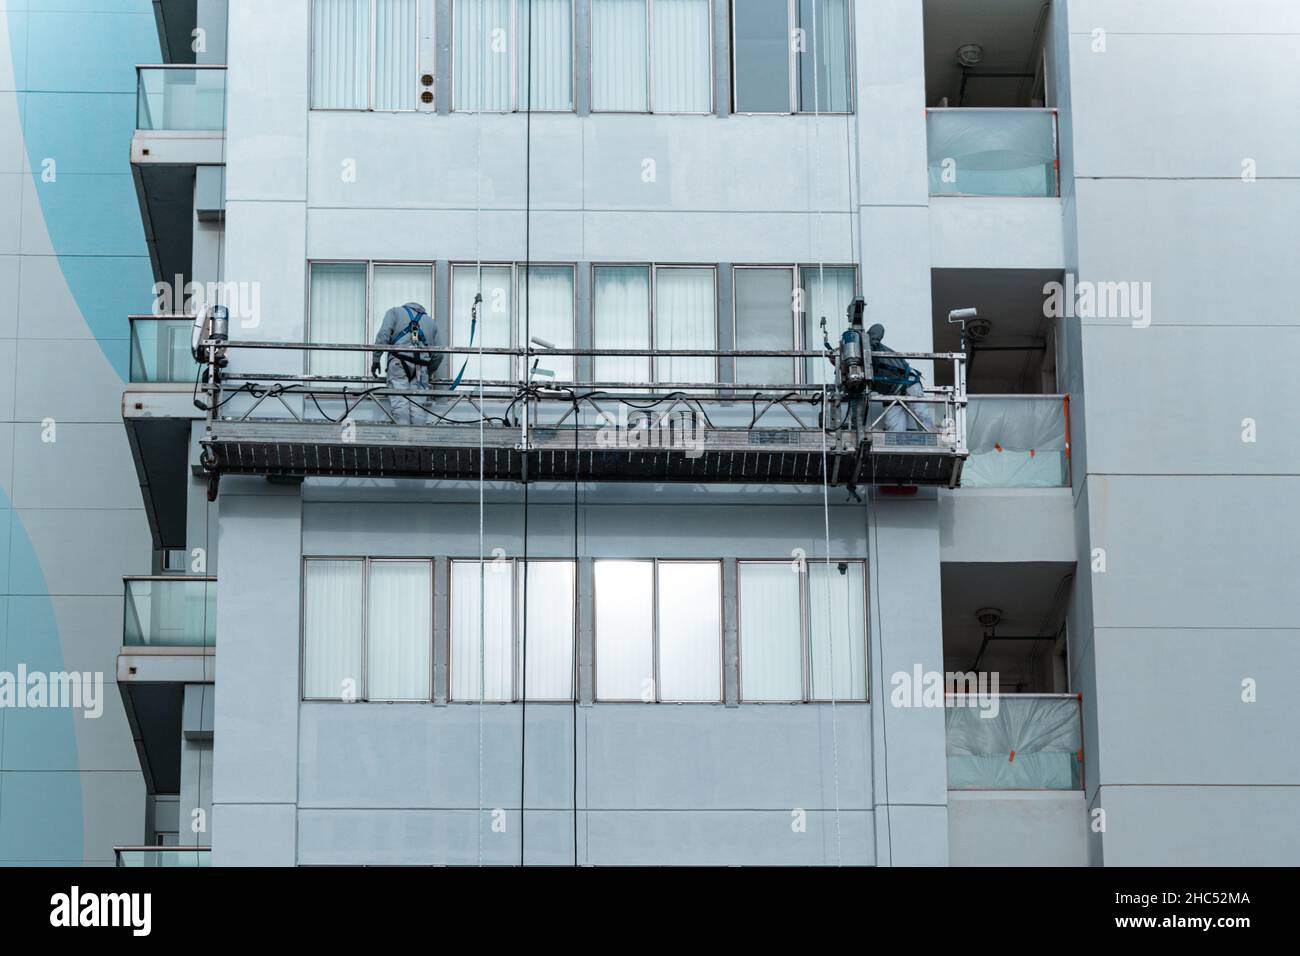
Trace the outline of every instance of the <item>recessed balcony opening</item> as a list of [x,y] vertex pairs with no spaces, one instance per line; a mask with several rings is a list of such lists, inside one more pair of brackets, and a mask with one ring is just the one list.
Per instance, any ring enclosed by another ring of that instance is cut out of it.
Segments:
[[976,4],[966,0],[925,0],[923,7],[926,75],[926,102],[929,107],[968,108],[1013,108],[1054,106],[1048,67],[1046,37],[1051,3],[1046,0],[1000,0]]

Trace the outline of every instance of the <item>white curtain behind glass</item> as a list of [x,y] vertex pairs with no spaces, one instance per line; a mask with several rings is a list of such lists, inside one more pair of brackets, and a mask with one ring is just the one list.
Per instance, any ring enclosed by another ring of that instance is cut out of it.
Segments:
[[[789,269],[763,269],[743,268],[735,270],[735,322],[736,348],[760,350],[771,349],[793,350],[795,330],[793,307],[793,271]],[[794,379],[794,363],[791,359],[775,358],[737,358],[735,382],[746,384],[791,384]]]
[[[846,314],[854,293],[854,270],[850,268],[828,268],[806,267],[802,270],[804,342],[803,348],[809,350],[823,348],[823,337],[820,325],[821,317],[826,317],[828,335],[832,347],[837,347],[840,333],[848,326]],[[824,358],[808,358],[807,363],[806,381],[814,384],[833,383],[835,378],[833,366]]]
[[721,565],[717,562],[664,562],[659,565],[658,599],[659,667],[659,698],[666,701],[721,701]]
[[[572,13],[570,0],[530,0],[519,0],[517,16],[520,37],[517,104],[522,109],[530,109],[538,111],[569,110],[572,106]],[[529,40],[530,6],[533,38]],[[530,89],[528,83],[530,58],[532,63]]]
[[513,107],[511,91],[512,69],[517,39],[513,32],[512,13],[513,0],[456,0],[453,11],[454,27],[454,109],[471,111],[510,111]]
[[[846,573],[841,574],[837,562],[832,561],[828,577],[826,562],[809,558],[808,596],[812,686],[811,692],[813,699],[828,700],[832,695],[831,668],[832,651],[834,660],[834,697],[838,700],[861,700],[866,698],[866,664],[864,568],[861,562],[848,562]],[[830,583],[829,606],[827,591],[828,578]]]
[[[523,347],[530,338],[539,337],[558,348],[573,349],[574,333],[573,268],[566,266],[534,266],[521,268],[519,274],[519,302],[516,347]],[[543,351],[539,356],[539,367],[555,371],[555,381],[573,381],[573,358],[565,356],[552,356]],[[523,358],[520,358],[520,375],[522,380]]]
[[424,306],[426,312],[432,313],[432,265],[375,265],[372,274],[371,305],[367,338],[367,342],[373,342],[385,314],[391,308],[401,306],[409,302],[416,302]]
[[711,104],[710,5],[708,0],[654,0],[652,9],[653,23],[653,93],[651,107],[657,113],[708,113]]
[[456,561],[451,563],[451,640],[450,679],[452,700],[475,701],[479,699],[480,572],[484,583],[483,664],[485,678],[483,700],[506,701],[513,699],[512,617],[514,612],[512,564],[488,560],[481,569],[478,561]]
[[[655,348],[665,350],[696,348],[716,349],[714,270],[694,268],[658,269],[656,273],[655,330]],[[686,383],[715,381],[715,359],[710,357],[658,358],[655,363],[655,381]]]
[[[526,671],[526,695],[529,700],[572,700],[572,678],[574,631],[574,566],[572,561],[528,561],[527,566],[526,649],[524,645],[524,627],[520,627],[520,659]],[[519,605],[523,607],[525,589],[522,563],[519,572]]]
[[431,654],[432,640],[431,617],[432,588],[431,567],[428,561],[373,561],[370,565],[368,600],[367,663],[367,699],[372,700],[431,700]]
[[[513,289],[512,269],[508,266],[485,266],[482,270],[482,303],[479,309],[478,326],[472,346],[475,351],[481,345],[486,348],[510,348]],[[471,346],[471,311],[479,284],[478,270],[475,266],[466,265],[453,267],[452,312],[452,338],[454,347]],[[481,378],[492,380],[512,379],[510,356],[484,355],[481,375],[477,352],[468,356],[465,380],[472,381]],[[453,356],[457,371],[466,357]]]
[[799,24],[804,31],[805,51],[799,55],[800,110],[807,112],[847,112],[849,108],[849,41],[848,0],[799,0],[798,10]]
[[[594,273],[592,338],[594,349],[650,349],[650,315],[649,268],[641,266],[610,266],[596,268]],[[646,357],[597,357],[593,361],[593,374],[596,381],[609,382],[648,382],[650,378],[650,359]]]
[[368,71],[369,0],[315,0],[313,8],[312,89],[312,108],[343,109],[365,109],[367,105],[369,80]]
[[643,111],[648,110],[647,83],[646,0],[592,0],[591,51],[592,110]]
[[356,560],[308,560],[304,565],[303,634],[303,693],[305,697],[339,699],[349,690],[359,698],[363,693],[362,642],[363,620],[363,562]]
[[416,109],[418,71],[417,0],[375,0],[374,77],[373,108],[377,110],[412,110]]
[[[311,266],[310,341],[317,343],[362,344],[366,331],[366,265],[350,263],[318,263]],[[368,365],[365,356],[358,352],[328,351],[310,351],[308,363],[310,372],[317,375],[360,375]]]
[[653,581],[654,569],[652,561],[596,560],[594,564],[595,614],[596,697],[602,700],[643,700],[643,694],[653,701]]
[[800,600],[801,574],[791,562],[769,563],[741,563],[739,567],[739,627],[740,691],[742,699],[756,701],[793,701],[803,699],[803,674]]

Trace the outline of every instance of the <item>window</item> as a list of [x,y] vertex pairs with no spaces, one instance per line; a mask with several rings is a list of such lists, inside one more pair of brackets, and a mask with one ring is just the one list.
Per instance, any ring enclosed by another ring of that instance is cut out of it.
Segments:
[[800,112],[843,113],[851,110],[850,85],[851,78],[849,0],[747,0],[732,3],[733,33],[733,78],[734,110],[739,113],[777,113]]
[[591,0],[591,37],[592,110],[601,111],[679,113],[708,113],[712,106],[711,16],[709,0]]
[[[735,340],[737,350],[795,350],[795,301],[792,268],[767,268],[739,267],[734,270]],[[795,362],[788,358],[773,357],[769,358],[736,358],[735,382],[743,384],[754,385],[794,384]]]
[[[837,345],[840,333],[848,327],[847,310],[855,295],[855,269],[851,267],[832,267],[813,266],[800,268],[801,294],[800,301],[803,317],[803,350],[814,350],[822,347],[824,339],[820,324],[822,317],[826,319],[826,336],[833,347]],[[806,362],[805,381],[813,384],[834,383],[834,367],[824,358],[807,358]]]
[[[432,263],[410,264],[326,263],[319,262],[310,264],[310,299],[308,321],[308,341],[313,343],[372,344],[387,309],[413,301],[422,304],[431,315],[433,311],[434,267]],[[309,353],[307,363],[310,374],[318,375],[364,376],[369,366],[370,352],[314,351]]]
[[[573,349],[575,321],[573,265],[493,265],[457,264],[452,266],[452,340],[454,347],[523,348],[528,339],[538,338],[560,349]],[[523,380],[525,359],[498,355],[483,355],[480,375],[479,355],[469,353],[465,380]],[[567,356],[548,356],[544,348],[536,345],[538,367],[554,373],[554,381],[573,380],[573,359]],[[476,328],[471,320],[474,299],[481,289],[482,300]]]
[[429,560],[357,559],[307,559],[304,563],[303,612],[303,697],[311,699],[423,701],[432,700],[432,566]]
[[[480,667],[482,674],[482,700],[498,702],[519,700],[526,658],[528,700],[571,700],[573,695],[573,650],[575,638],[575,572],[572,560],[528,560],[526,580],[523,561],[497,561],[455,560],[451,562],[451,700],[476,701],[480,699]],[[523,612],[525,589],[527,594],[526,620]]]
[[596,697],[605,701],[718,702],[722,699],[721,563],[712,561],[599,560],[594,561]]
[[865,568],[861,561],[832,562],[828,571],[826,562],[810,559],[802,569],[787,561],[739,562],[740,697],[743,701],[867,700]]
[[312,107],[316,109],[335,109],[399,111],[416,109],[419,84],[417,0],[314,0],[312,30]]
[[[572,20],[572,0],[455,0],[453,11],[454,52],[453,108],[460,111],[505,112],[517,110],[564,111],[573,109]],[[533,34],[530,44],[529,29],[530,18]]]

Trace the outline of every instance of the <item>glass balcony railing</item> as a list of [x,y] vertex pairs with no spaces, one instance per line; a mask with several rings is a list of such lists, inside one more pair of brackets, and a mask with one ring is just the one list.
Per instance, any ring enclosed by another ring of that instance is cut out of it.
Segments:
[[1059,195],[1059,181],[1056,110],[1052,109],[1004,109],[946,108],[927,110],[927,121],[930,195],[945,195],[1024,197],[1054,197]]
[[1083,787],[1081,699],[1076,695],[997,694],[982,696],[948,696],[946,716],[948,789],[953,790],[1077,790]]
[[969,457],[963,466],[960,485],[964,488],[1007,488],[1064,487],[1070,484],[1068,395],[983,395],[970,396],[967,411],[967,439]]
[[216,623],[216,579],[207,577],[159,576],[125,578],[125,603],[123,645],[128,646],[197,647],[215,647]]
[[194,362],[190,350],[190,342],[193,319],[189,316],[163,316],[142,315],[130,317],[130,382],[135,383],[195,383],[199,366]]
[[155,867],[174,868],[210,867],[211,855],[210,847],[149,846],[151,847],[115,847],[116,866],[120,868]]
[[225,127],[225,95],[226,73],[224,66],[137,66],[137,129],[160,131],[223,131]]

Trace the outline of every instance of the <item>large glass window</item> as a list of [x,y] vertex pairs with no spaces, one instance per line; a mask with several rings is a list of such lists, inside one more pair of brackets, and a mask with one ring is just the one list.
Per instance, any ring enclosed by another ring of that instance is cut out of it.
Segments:
[[[452,267],[452,342],[456,347],[521,348],[534,338],[560,349],[574,348],[574,267],[570,265],[534,265],[530,266],[458,264]],[[482,357],[481,377],[478,354],[469,353],[466,380],[523,380],[524,358],[513,362],[509,356],[487,355]],[[554,380],[573,380],[572,357],[548,355],[545,346],[533,343],[538,368],[554,373]],[[475,296],[482,293],[476,329],[471,318]]]
[[432,568],[429,560],[312,559],[304,561],[303,606],[303,697],[317,699],[426,701],[432,699],[431,682],[432,624]]
[[573,109],[572,0],[455,0],[453,11],[454,54],[453,105],[455,110],[508,112],[514,110],[561,111]]
[[418,92],[418,0],[313,0],[312,51],[312,107],[319,109],[369,109],[391,111],[416,109]]
[[459,701],[473,701],[482,700],[498,702],[519,700],[525,667],[528,700],[560,700],[573,699],[573,648],[575,636],[575,577],[573,561],[535,560],[523,561],[493,561],[458,560],[451,562],[451,699]]
[[[737,350],[795,350],[795,302],[792,268],[756,268],[743,267],[735,269],[735,340]],[[793,384],[795,374],[795,362],[788,358],[773,357],[769,358],[737,358],[735,381],[742,384],[761,385]]]
[[[717,349],[715,269],[708,267],[660,267],[655,269],[654,330],[654,348],[658,350]],[[716,358],[705,356],[680,356],[654,359],[654,381],[689,384],[716,381]]]
[[717,561],[598,560],[594,563],[596,687],[597,699],[611,701],[717,702],[722,700],[721,635],[721,565]]
[[[596,350],[650,349],[651,345],[650,332],[650,268],[646,266],[597,266],[593,272],[592,327],[592,347]],[[650,359],[646,357],[597,356],[593,360],[593,377],[598,382],[645,382],[650,380]]]
[[[821,349],[827,337],[834,348],[842,331],[847,328],[847,310],[855,294],[855,269],[851,267],[812,266],[800,268],[801,294],[798,306],[802,313],[803,337],[802,350]],[[826,358],[806,358],[805,381],[814,384],[832,384],[835,378],[834,368]],[[825,338],[821,329],[821,321],[823,317],[827,320]]]
[[811,559],[806,563],[741,561],[739,569],[740,696],[747,701],[867,700],[865,570],[862,561],[832,561],[828,570],[825,562]]
[[599,111],[682,113],[708,113],[712,105],[712,81],[710,0],[592,0],[592,109]]
[[851,79],[849,0],[746,0],[732,4],[734,63],[734,110],[739,113],[848,112],[851,107],[850,89]]
[[[431,315],[433,311],[434,267],[432,263],[410,264],[370,264],[362,262],[312,263],[310,267],[310,300],[308,322],[308,341],[325,344],[372,344],[387,310],[409,302],[419,302]],[[308,370],[317,375],[363,376],[369,367],[370,353],[357,351],[311,351],[308,356]]]
[[[713,267],[598,266],[594,269],[592,331],[594,350],[611,349],[715,350],[717,346],[716,311],[716,276]],[[657,358],[612,356],[597,356],[592,364],[596,381],[617,382],[673,382],[686,384],[716,381],[717,360],[708,356],[684,356]]]

